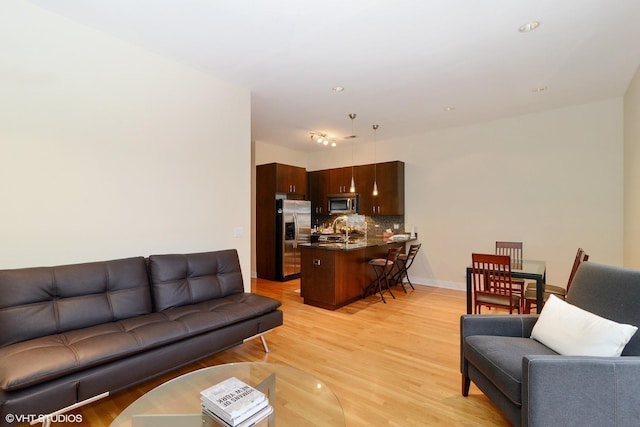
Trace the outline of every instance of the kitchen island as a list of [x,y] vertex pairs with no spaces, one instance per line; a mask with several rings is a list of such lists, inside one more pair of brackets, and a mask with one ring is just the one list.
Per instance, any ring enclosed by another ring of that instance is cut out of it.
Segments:
[[300,290],[305,304],[311,305],[327,309],[334,310],[362,298],[364,291],[375,277],[373,270],[368,264],[369,260],[375,258],[386,258],[389,247],[400,247],[404,253],[405,243],[416,239],[409,239],[398,241],[379,238],[369,238],[352,243],[334,242],[319,242],[299,245],[301,254],[301,267]]

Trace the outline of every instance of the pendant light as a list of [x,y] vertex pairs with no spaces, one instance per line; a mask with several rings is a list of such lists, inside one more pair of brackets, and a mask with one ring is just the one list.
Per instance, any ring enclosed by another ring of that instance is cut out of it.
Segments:
[[372,191],[373,196],[377,196],[378,194],[377,181],[377,130],[380,126],[376,124],[372,125],[374,132],[374,178],[373,193]]
[[352,131],[351,136],[352,142],[351,140],[352,156],[352,173],[350,186],[350,190],[348,190],[352,193],[355,193],[356,188],[355,190],[354,171],[354,145],[353,140],[355,137],[353,126],[353,121],[356,117],[356,113],[350,113],[349,116],[350,120],[351,118]]

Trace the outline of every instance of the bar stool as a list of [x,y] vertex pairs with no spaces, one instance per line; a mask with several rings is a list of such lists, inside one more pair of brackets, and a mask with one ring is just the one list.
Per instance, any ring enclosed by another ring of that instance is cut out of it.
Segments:
[[422,244],[411,244],[408,253],[404,254],[399,254],[396,265],[397,265],[397,271],[393,275],[393,283],[400,283],[404,292],[406,293],[406,289],[403,281],[406,276],[410,288],[415,290],[415,289],[410,280],[408,274],[408,270],[411,266]]
[[365,297],[370,289],[377,290],[380,294],[382,300],[386,305],[386,301],[383,295],[382,281],[384,280],[386,289],[395,300],[395,297],[390,289],[389,282],[392,277],[392,271],[398,258],[400,252],[400,248],[389,248],[386,258],[379,258],[370,260],[367,264],[371,265],[376,275],[376,279],[372,281],[363,295]]

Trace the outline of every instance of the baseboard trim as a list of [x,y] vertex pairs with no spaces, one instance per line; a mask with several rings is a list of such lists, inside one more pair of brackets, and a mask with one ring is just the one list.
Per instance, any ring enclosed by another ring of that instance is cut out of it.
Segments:
[[440,280],[436,280],[427,278],[410,276],[411,283],[415,285],[420,285],[437,287],[461,291],[466,291],[466,284],[462,283],[452,282]]

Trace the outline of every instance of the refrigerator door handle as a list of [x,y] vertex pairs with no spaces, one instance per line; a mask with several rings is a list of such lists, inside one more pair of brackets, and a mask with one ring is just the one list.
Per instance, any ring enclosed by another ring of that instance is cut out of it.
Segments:
[[296,249],[297,249],[298,239],[299,230],[299,226],[297,217],[296,213],[293,214],[294,228],[294,233],[295,233],[293,241],[293,248]]

